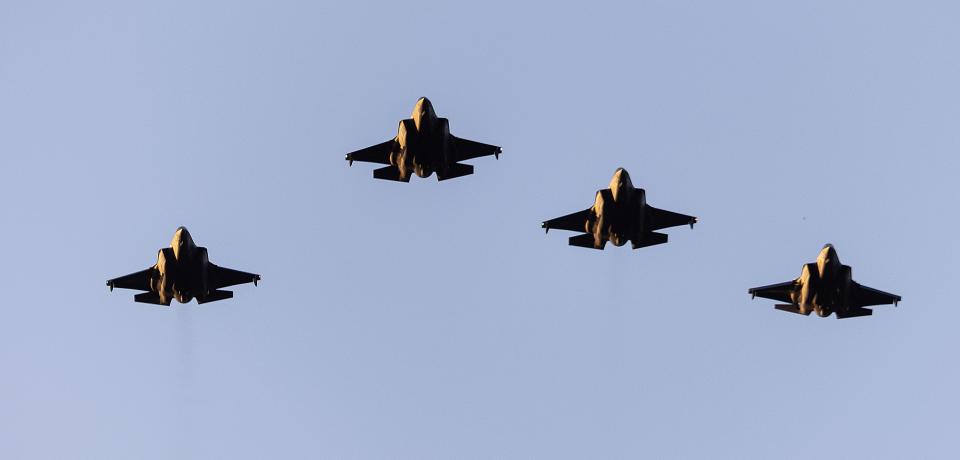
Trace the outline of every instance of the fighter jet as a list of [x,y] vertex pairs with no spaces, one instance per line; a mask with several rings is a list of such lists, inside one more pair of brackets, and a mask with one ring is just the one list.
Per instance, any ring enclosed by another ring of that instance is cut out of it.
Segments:
[[157,263],[151,267],[141,271],[107,281],[107,285],[110,289],[119,288],[148,291],[134,296],[136,302],[148,303],[169,306],[173,298],[182,303],[188,303],[193,297],[200,304],[231,298],[233,293],[220,288],[251,282],[256,285],[260,279],[260,275],[224,268],[209,262],[206,247],[197,247],[186,228],[179,226],[174,235],[169,248],[159,249]]
[[804,264],[800,276],[793,281],[749,289],[748,293],[754,297],[758,296],[788,303],[774,305],[779,310],[806,315],[815,312],[821,317],[826,317],[835,312],[838,319],[872,315],[872,310],[863,307],[875,305],[890,304],[897,305],[902,297],[864,286],[852,280],[852,271],[850,266],[841,264],[835,249],[831,244],[826,244],[820,252],[815,263]]
[[570,245],[603,250],[608,240],[618,247],[631,240],[633,249],[665,243],[668,239],[668,235],[654,231],[675,226],[688,225],[692,228],[697,221],[696,217],[681,214],[656,208],[647,204],[644,190],[633,186],[628,173],[624,168],[618,168],[610,181],[609,188],[596,191],[594,206],[588,209],[543,222],[542,227],[548,231],[553,228],[586,233],[568,238]]
[[500,147],[481,143],[456,137],[450,133],[448,119],[438,118],[429,100],[423,96],[417,102],[413,110],[411,118],[400,120],[397,136],[392,139],[370,147],[347,154],[346,159],[351,166],[354,161],[370,162],[387,165],[373,171],[374,178],[397,181],[408,182],[412,173],[424,179],[435,172],[439,181],[472,174],[474,166],[458,162],[484,156],[493,155],[498,158],[501,151]]

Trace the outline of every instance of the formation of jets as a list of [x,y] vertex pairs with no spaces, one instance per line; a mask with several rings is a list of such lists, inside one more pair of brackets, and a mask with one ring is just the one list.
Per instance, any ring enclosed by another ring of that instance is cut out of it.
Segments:
[[[373,178],[407,182],[414,174],[424,179],[435,173],[440,181],[473,174],[473,166],[461,162],[493,154],[497,159],[502,151],[500,147],[457,137],[450,133],[448,120],[437,116],[429,99],[419,98],[410,118],[401,120],[394,138],[367,148],[348,153],[345,159],[351,164],[356,161],[386,165],[373,171]],[[633,249],[666,243],[669,236],[657,230],[698,223],[696,217],[657,208],[647,204],[645,189],[634,187],[627,170],[620,168],[615,171],[608,188],[596,192],[591,208],[542,222],[542,228],[567,230],[581,233],[569,238],[569,245],[602,250],[608,241],[619,247],[630,241]],[[145,291],[134,296],[134,301],[169,306],[173,299],[185,304],[195,298],[199,304],[231,298],[233,293],[222,288],[251,282],[257,284],[261,275],[221,267],[209,261],[206,248],[197,246],[186,228],[178,227],[168,248],[159,249],[156,264],[144,270],[106,281],[109,287]],[[748,294],[782,302],[775,309],[805,315],[815,312],[823,318],[835,313],[838,319],[872,315],[869,306],[899,303],[901,297],[861,285],[853,280],[850,266],[841,264],[833,246],[828,244],[821,251],[815,262],[803,265],[800,277],[792,281],[749,289]]]

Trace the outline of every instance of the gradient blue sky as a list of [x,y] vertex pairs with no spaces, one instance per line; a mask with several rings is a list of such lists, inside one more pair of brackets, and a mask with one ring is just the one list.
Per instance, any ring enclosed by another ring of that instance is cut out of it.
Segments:
[[[3,256],[0,337],[0,457],[7,459],[249,458],[330,459],[651,458],[956,458],[960,453],[959,311],[956,305],[960,96],[960,6],[955,2],[883,2],[651,1],[627,3],[409,2],[39,2],[0,2],[0,154]],[[414,179],[409,185],[373,180],[368,163],[347,168],[343,153],[389,139],[419,96],[429,96],[456,135],[504,146],[503,157],[475,159],[476,175],[443,183]],[[543,235],[539,221],[587,207],[618,166],[626,167],[653,205],[700,216],[697,229],[672,228],[668,244],[637,251],[612,247],[601,253],[567,246],[565,231]],[[239,286],[232,301],[159,307],[132,303],[132,291],[107,292],[104,280],[150,266],[178,225],[186,225],[218,264],[263,274],[261,287]],[[903,295],[901,308],[879,307],[873,317],[842,321],[785,314],[745,294],[748,287],[791,279],[830,241],[861,283]]]

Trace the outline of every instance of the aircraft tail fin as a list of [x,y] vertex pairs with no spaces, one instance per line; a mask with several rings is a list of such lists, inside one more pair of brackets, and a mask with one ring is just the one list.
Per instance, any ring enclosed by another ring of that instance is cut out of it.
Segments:
[[409,176],[405,177],[406,178],[401,177],[400,170],[395,166],[388,166],[381,168],[375,169],[373,172],[373,177],[379,179],[405,182],[409,182]]
[[467,175],[473,174],[475,168],[471,165],[459,163],[454,163],[445,171],[437,171],[437,176],[439,181],[450,179]]
[[168,306],[170,305],[170,300],[163,302],[160,297],[158,293],[154,292],[143,292],[145,293],[136,294],[134,298],[136,302]]
[[224,290],[213,290],[205,296],[197,298],[198,304],[202,304],[231,298],[233,297],[233,292]]
[[580,235],[574,236],[569,238],[569,245],[596,249],[603,250],[605,245],[606,241],[603,241],[603,244],[599,247],[596,246],[595,243],[594,235],[586,233]]
[[643,234],[632,240],[632,247],[634,249],[667,243],[668,239],[668,235],[662,233],[652,232]]

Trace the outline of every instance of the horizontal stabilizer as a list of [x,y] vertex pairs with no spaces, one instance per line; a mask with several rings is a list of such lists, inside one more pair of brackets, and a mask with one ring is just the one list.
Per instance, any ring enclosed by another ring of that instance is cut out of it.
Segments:
[[170,305],[170,299],[166,302],[162,302],[160,296],[155,292],[146,292],[144,293],[136,294],[134,298],[136,302],[168,306]]
[[812,312],[812,310],[805,313],[801,311],[797,305],[789,304],[778,304],[774,307],[779,310],[793,313],[800,314],[807,316]]
[[595,246],[595,240],[593,235],[585,233],[580,235],[574,236],[569,238],[569,245],[596,249],[603,250],[606,242],[605,239],[602,243],[600,247]]
[[842,311],[838,310],[836,313],[838,319],[850,318],[855,317],[868,316],[872,315],[873,311],[869,309],[865,308],[857,307],[853,307],[846,311]]
[[220,300],[228,299],[233,297],[233,292],[224,290],[213,290],[205,296],[197,298],[198,304],[202,304]]
[[655,232],[650,232],[633,239],[632,244],[633,249],[635,249],[666,243],[668,240],[668,235]]
[[437,176],[439,181],[450,179],[467,175],[473,174],[475,168],[471,165],[457,163],[453,163],[444,171],[437,171]]
[[396,181],[409,182],[409,175],[405,178],[401,178],[400,171],[396,166],[389,166],[373,170],[373,177],[379,179],[389,180]]

